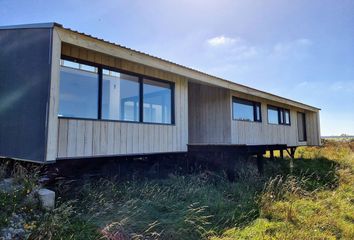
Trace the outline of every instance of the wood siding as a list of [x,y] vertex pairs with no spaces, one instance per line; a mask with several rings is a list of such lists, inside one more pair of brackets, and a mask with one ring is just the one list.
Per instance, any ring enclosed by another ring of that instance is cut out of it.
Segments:
[[231,143],[231,125],[230,91],[227,89],[193,83],[189,83],[189,96],[188,100],[189,108],[189,142],[196,144],[204,143],[211,144]]
[[59,119],[58,130],[58,145],[57,158],[83,157],[136,154],[170,152],[187,151],[188,135],[188,82],[186,78],[139,64],[134,63],[107,55],[63,43],[62,46],[62,55],[79,59],[127,71],[170,81],[175,83],[175,125],[170,125],[120,122],[114,121],[85,120],[67,119],[63,118]]
[[[135,63],[105,54],[67,44],[62,42],[61,54],[67,56],[131,72],[175,82],[175,125],[166,125],[103,121],[80,120],[70,119],[59,119],[58,128],[57,149],[56,156],[60,158],[83,157],[135,154],[187,151],[187,143],[222,144],[248,144],[252,145],[265,144],[286,144],[290,146],[305,145],[316,145],[320,144],[319,121],[318,112],[309,111],[247,94],[209,85],[203,85],[196,82],[190,82],[184,77],[140,64]],[[258,101],[262,103],[262,123],[238,121],[232,119],[232,96]],[[267,117],[267,104],[288,108],[291,112],[291,126],[275,125],[268,124]],[[302,111],[306,113],[307,142],[298,142],[297,120],[296,115],[297,111]]]
[[59,119],[59,130],[58,153],[58,158],[105,156],[122,155],[130,155],[152,153],[187,151],[186,146],[187,142],[186,138],[177,132],[177,126],[169,125],[145,124],[107,121],[77,120],[72,119]]
[[[256,97],[233,91],[230,97],[234,96],[259,102],[261,103],[262,117],[262,122],[250,122],[246,121],[232,120],[231,127],[231,142],[234,144],[247,144],[251,145],[274,144],[286,144],[289,146],[314,145],[320,145],[320,137],[319,129],[318,112],[305,111],[304,109],[296,108],[280,103],[258,98]],[[290,115],[291,125],[286,125],[268,124],[267,104],[279,107],[290,109]],[[297,111],[306,113],[306,123],[307,141],[299,141],[297,125]]]
[[306,144],[306,142],[298,143],[297,118],[297,114],[295,110],[290,110],[291,125],[284,125],[268,124],[267,113],[267,105],[264,103],[261,104],[262,114],[262,122],[251,122],[235,120],[232,120],[232,135],[231,139],[233,144],[263,145],[264,144],[286,144],[289,146],[296,146]]
[[308,145],[320,145],[321,143],[320,123],[319,117],[319,112],[307,112],[306,115],[306,125],[307,141]]
[[[255,145],[286,144],[289,146],[316,145],[320,145],[319,120],[318,112],[307,111],[303,109],[294,107],[280,103],[239,92],[231,91],[216,87],[194,83],[189,83],[189,96],[188,100],[189,108],[189,143],[194,144],[240,144]],[[233,120],[232,115],[232,96],[259,102],[261,103],[262,117],[262,122],[253,122]],[[271,105],[290,109],[290,113],[291,125],[284,125],[268,124],[267,105]],[[297,125],[297,112],[304,112],[306,115],[306,123],[307,141],[299,141]]]

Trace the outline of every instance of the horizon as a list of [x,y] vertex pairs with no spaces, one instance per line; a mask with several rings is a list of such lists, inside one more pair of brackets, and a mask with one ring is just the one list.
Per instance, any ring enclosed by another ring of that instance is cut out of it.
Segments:
[[[147,6],[141,1],[122,1],[118,3],[111,1],[94,2],[84,1],[64,1],[50,4],[45,1],[14,1],[0,0],[0,26],[49,22],[57,22],[66,27],[131,48],[241,84],[320,108],[321,126],[321,136],[354,135],[354,44],[354,9],[354,2],[344,1],[337,5],[335,1],[322,1],[287,3],[279,1],[271,1],[267,3],[251,3],[247,1],[211,1],[204,4],[199,0],[192,3],[184,0],[177,4],[170,1],[153,1]],[[110,7],[102,9],[103,2]],[[70,7],[76,11],[66,11]],[[90,17],[86,12],[94,12]],[[117,13],[122,7],[125,11]],[[120,28],[113,27],[116,22]],[[198,8],[201,12],[192,12]],[[75,16],[82,16],[78,21]]]

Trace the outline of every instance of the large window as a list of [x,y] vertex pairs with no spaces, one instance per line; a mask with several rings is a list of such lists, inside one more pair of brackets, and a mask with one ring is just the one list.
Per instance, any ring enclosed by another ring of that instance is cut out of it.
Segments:
[[143,84],[143,118],[144,122],[159,123],[171,123],[171,119],[172,113],[171,115],[172,97],[172,89],[171,84],[167,83],[150,80],[148,79],[144,79]]
[[290,110],[278,107],[270,106],[268,106],[268,123],[273,124],[289,125],[291,124],[290,119]]
[[261,122],[261,105],[260,103],[246,100],[233,97],[233,118],[234,120],[253,121]]
[[112,120],[167,124],[172,124],[174,121],[173,101],[174,97],[174,84],[160,80],[154,80],[131,74],[124,73],[107,68],[97,67],[79,63],[74,61],[61,60],[60,96],[59,109],[59,117]]
[[99,79],[97,71],[97,68],[90,66],[62,60],[61,62],[60,75],[60,85],[59,108],[59,116],[67,117],[88,118],[98,118],[98,93]]
[[103,69],[102,99],[102,118],[105,119],[114,120],[135,121],[139,121],[139,103],[140,99],[139,88],[139,78],[134,76],[129,75],[120,73],[115,71],[111,71]]

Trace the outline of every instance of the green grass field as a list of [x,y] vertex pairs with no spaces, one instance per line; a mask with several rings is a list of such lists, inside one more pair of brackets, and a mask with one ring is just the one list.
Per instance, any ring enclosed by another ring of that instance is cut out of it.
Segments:
[[[322,147],[305,147],[297,149],[297,155],[290,169],[290,159],[266,160],[264,176],[259,176],[254,165],[249,165],[237,170],[239,178],[234,182],[229,182],[223,173],[204,172],[198,174],[184,175],[172,174],[166,179],[124,180],[110,179],[88,180],[74,183],[63,180],[58,183],[55,189],[59,197],[57,207],[53,212],[45,212],[32,205],[25,205],[21,200],[34,186],[29,179],[23,191],[11,195],[0,193],[0,207],[4,209],[0,213],[0,227],[5,226],[12,212],[26,212],[28,239],[110,239],[114,240],[127,239],[209,239],[218,240],[241,239],[354,239],[354,142],[326,141]],[[20,181],[29,178],[35,179],[32,174],[23,170],[15,172]]]

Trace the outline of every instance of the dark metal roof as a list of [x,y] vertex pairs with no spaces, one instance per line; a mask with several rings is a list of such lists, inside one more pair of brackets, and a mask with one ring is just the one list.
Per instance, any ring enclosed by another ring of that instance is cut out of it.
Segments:
[[134,49],[129,48],[125,46],[100,38],[69,28],[64,27],[63,25],[55,22],[51,22],[47,23],[40,23],[30,24],[18,25],[6,26],[0,27],[0,29],[13,29],[36,28],[52,28],[55,26],[87,37],[107,43],[139,54],[144,55],[157,60],[163,61],[170,64],[190,70],[191,70],[209,77],[215,78],[226,82],[232,84],[252,90],[256,91],[275,97],[285,100],[289,101],[309,107],[314,109],[321,110],[321,109],[316,107],[305,104],[291,99],[286,98],[267,92],[257,89],[228,80],[218,77],[209,74],[180,64],[178,64],[168,60],[151,55]]
[[14,25],[4,26],[0,26],[0,30],[9,29],[22,29],[39,28],[53,28],[54,26],[63,27],[62,25],[54,22],[50,22],[48,23],[40,23],[28,24]]

